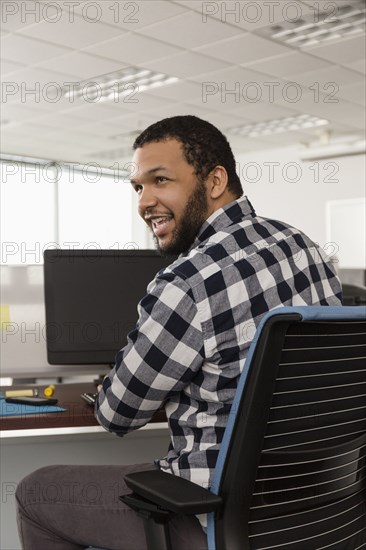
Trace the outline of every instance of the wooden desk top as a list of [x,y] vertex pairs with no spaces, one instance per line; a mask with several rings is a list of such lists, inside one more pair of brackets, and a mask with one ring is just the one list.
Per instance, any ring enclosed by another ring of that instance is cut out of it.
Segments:
[[[32,415],[0,417],[0,430],[20,430],[29,429],[52,428],[95,426],[99,425],[95,418],[93,408],[80,398],[80,394],[84,392],[95,392],[97,387],[92,383],[76,383],[72,384],[55,384],[55,392],[52,397],[59,399],[57,405],[66,409],[64,412],[55,412],[47,414],[41,413]],[[158,411],[154,416],[151,422],[164,422],[166,419],[164,411]],[[43,396],[43,390],[45,386],[22,385],[21,389],[35,387],[39,388],[39,395]],[[20,389],[20,386],[4,387],[0,388],[1,391],[12,389]]]

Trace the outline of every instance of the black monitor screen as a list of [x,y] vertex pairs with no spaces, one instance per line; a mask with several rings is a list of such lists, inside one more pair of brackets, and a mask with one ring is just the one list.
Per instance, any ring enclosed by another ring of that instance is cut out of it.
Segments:
[[92,250],[47,250],[44,254],[44,275],[47,343],[47,356],[50,364],[112,364],[118,350],[127,343],[126,336],[134,327],[138,318],[137,307],[139,301],[145,294],[148,283],[153,280],[157,272],[171,264],[176,257],[162,257],[154,250]]

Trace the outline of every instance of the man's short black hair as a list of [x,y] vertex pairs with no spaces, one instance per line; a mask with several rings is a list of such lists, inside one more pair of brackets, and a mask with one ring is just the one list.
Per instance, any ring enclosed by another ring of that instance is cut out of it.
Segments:
[[218,165],[222,166],[227,170],[229,182],[228,185],[228,190],[234,194],[236,198],[240,197],[243,193],[243,191],[240,180],[236,172],[236,163],[229,143],[226,137],[212,124],[193,115],[185,115],[166,118],[153,124],[143,131],[136,139],[133,145],[133,150],[142,147],[147,143],[164,141],[168,139],[175,139],[181,143],[186,161],[193,166],[197,176],[201,181],[205,180],[210,172]]

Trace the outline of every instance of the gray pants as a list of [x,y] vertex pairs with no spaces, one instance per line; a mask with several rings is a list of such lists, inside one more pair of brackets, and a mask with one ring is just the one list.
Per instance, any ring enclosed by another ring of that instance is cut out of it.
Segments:
[[[118,499],[119,495],[130,493],[123,479],[125,474],[135,471],[148,470],[156,468],[152,463],[130,466],[50,466],[39,469],[22,480],[17,489],[18,527],[23,550],[83,550],[91,545],[112,550],[147,550],[142,519]],[[172,543],[174,550],[207,550],[206,536],[195,516],[187,517],[180,516],[173,519],[170,524]]]

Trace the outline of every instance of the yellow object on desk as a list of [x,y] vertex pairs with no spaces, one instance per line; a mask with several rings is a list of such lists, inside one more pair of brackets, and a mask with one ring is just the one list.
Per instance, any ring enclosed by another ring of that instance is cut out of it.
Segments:
[[54,393],[55,389],[55,385],[51,384],[45,388],[43,392],[46,397],[51,397]]
[[38,396],[38,389],[24,389],[22,390],[9,390],[5,391],[5,396],[6,398],[19,397],[29,397]]
[[8,304],[0,304],[0,322],[1,330],[6,330],[8,324],[10,324],[10,308]]

